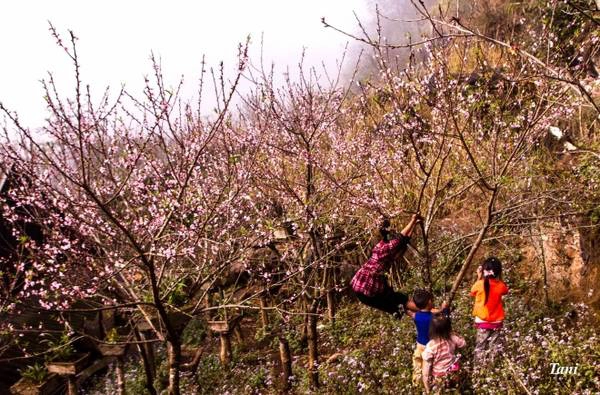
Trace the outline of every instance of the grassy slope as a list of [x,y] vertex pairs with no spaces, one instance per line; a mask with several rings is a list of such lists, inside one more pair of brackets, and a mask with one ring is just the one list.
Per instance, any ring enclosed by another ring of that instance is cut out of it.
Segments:
[[[471,302],[464,293],[457,301],[453,317],[454,330],[467,339],[467,346],[463,351],[463,393],[497,394],[502,393],[520,394],[525,392],[544,394],[600,394],[600,345],[597,332],[598,316],[584,305],[565,305],[546,308],[527,300],[525,294],[531,291],[527,283],[509,279],[511,294],[506,300],[505,306],[507,311],[505,352],[497,365],[487,372],[479,368],[473,369],[470,362],[474,339],[474,331],[470,314]],[[418,393],[411,385],[411,357],[414,345],[415,333],[411,320],[406,317],[398,321],[347,298],[341,304],[334,326],[323,320],[320,325],[320,375],[322,386],[316,393],[329,394],[387,393],[391,394]],[[245,343],[235,345],[234,361],[230,369],[221,369],[218,360],[218,339],[209,335],[201,342],[206,351],[195,377],[185,376],[184,393],[222,394],[276,394],[279,369],[276,362],[276,342],[254,327],[255,319],[245,321]],[[308,381],[305,368],[306,354],[295,331],[290,331],[289,339],[294,357],[294,370],[293,393],[308,393]],[[132,393],[142,393],[142,371],[139,363],[132,361],[127,385]],[[563,366],[578,366],[578,373],[572,376],[560,377],[550,375],[550,362],[559,363]],[[101,383],[97,388],[106,388],[106,383]]]

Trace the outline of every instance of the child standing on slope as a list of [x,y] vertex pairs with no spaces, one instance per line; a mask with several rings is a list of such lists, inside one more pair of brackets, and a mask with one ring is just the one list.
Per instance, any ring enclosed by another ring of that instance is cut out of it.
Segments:
[[423,362],[422,358],[422,354],[429,340],[429,336],[430,324],[433,317],[433,296],[429,291],[419,289],[414,291],[413,298],[414,303],[419,310],[415,312],[408,310],[407,313],[414,321],[416,328],[417,336],[415,349],[413,355],[413,372],[412,379],[413,385],[416,389],[420,385],[422,378],[422,366]]
[[465,340],[460,336],[452,332],[451,323],[450,318],[442,314],[435,314],[431,321],[429,335],[430,339],[425,348],[422,354],[423,365],[422,368],[423,383],[427,394],[433,392],[438,394],[446,388],[458,381],[459,361],[460,355],[456,353],[456,348],[461,348],[465,346]]
[[[413,357],[413,385],[416,389],[421,383],[421,379],[423,367],[423,359],[422,355],[429,340],[429,329],[433,315],[442,312],[433,306],[433,295],[429,291],[422,289],[417,289],[413,294],[413,301],[418,311],[407,310],[407,313],[413,320],[417,329],[417,343]],[[442,310],[445,306],[443,303]]]
[[492,362],[501,348],[501,340],[500,335],[505,315],[502,302],[502,297],[508,293],[508,288],[505,283],[501,280],[502,268],[500,260],[495,257],[489,257],[484,262],[477,270],[478,279],[472,287],[470,295],[475,298],[473,313],[475,317],[476,337],[476,341],[474,353],[474,363],[478,364],[489,358]]

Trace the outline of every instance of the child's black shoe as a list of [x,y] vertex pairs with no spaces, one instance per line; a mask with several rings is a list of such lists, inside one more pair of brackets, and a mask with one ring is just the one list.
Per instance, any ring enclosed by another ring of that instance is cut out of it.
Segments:
[[399,320],[402,318],[405,313],[405,307],[401,305],[399,307],[398,305],[398,310],[392,314],[393,317]]

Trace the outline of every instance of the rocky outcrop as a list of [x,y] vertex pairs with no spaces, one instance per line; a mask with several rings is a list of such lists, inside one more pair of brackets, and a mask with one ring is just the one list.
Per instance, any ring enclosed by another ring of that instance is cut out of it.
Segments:
[[566,229],[558,224],[551,226],[544,226],[541,230],[541,235],[533,237],[533,243],[538,245],[527,247],[525,254],[530,262],[539,262],[539,270],[531,270],[533,277],[539,279],[542,284],[544,280],[544,267],[549,300],[556,302],[566,301],[585,302],[600,308],[600,231],[589,223],[575,230]]

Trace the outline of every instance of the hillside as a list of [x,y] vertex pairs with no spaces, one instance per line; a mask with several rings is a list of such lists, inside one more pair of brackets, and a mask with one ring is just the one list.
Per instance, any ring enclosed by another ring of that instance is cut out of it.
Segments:
[[[51,27],[51,33],[71,61],[76,84],[73,93],[62,95],[51,79],[44,83],[49,114],[43,143],[0,103],[7,121],[1,150],[0,357],[5,385],[51,381],[45,362],[68,361],[88,352],[87,362],[58,380],[91,394],[386,393],[422,393],[421,384],[411,382],[415,329],[410,317],[399,320],[360,303],[349,282],[371,256],[360,298],[372,304],[388,285],[418,300],[416,289],[431,291],[436,305],[449,304],[453,331],[466,338],[453,392],[481,394],[591,394],[600,392],[598,330],[600,267],[600,14],[592,1],[575,0],[563,2],[413,2],[414,12],[398,17],[379,7],[374,26],[361,24],[356,33],[323,20],[324,27],[345,35],[369,51],[370,61],[350,72],[341,64],[336,77],[300,65],[279,80],[265,65],[258,67],[249,60],[248,43],[241,46],[233,80],[213,70],[200,83],[200,92],[210,83],[219,104],[210,115],[166,84],[156,59],[141,98],[123,90],[116,100],[94,101],[85,89],[74,33],[65,38]],[[490,362],[473,349],[482,336],[498,336],[503,347]],[[476,331],[469,292],[481,264],[480,275]],[[488,319],[502,300],[500,279],[510,288],[504,299],[505,319]],[[431,359],[442,364],[453,360],[453,345],[438,354]],[[429,326],[433,334],[449,321],[435,314]],[[238,99],[240,81],[252,82],[251,91]],[[424,356],[437,343],[429,341]]]

